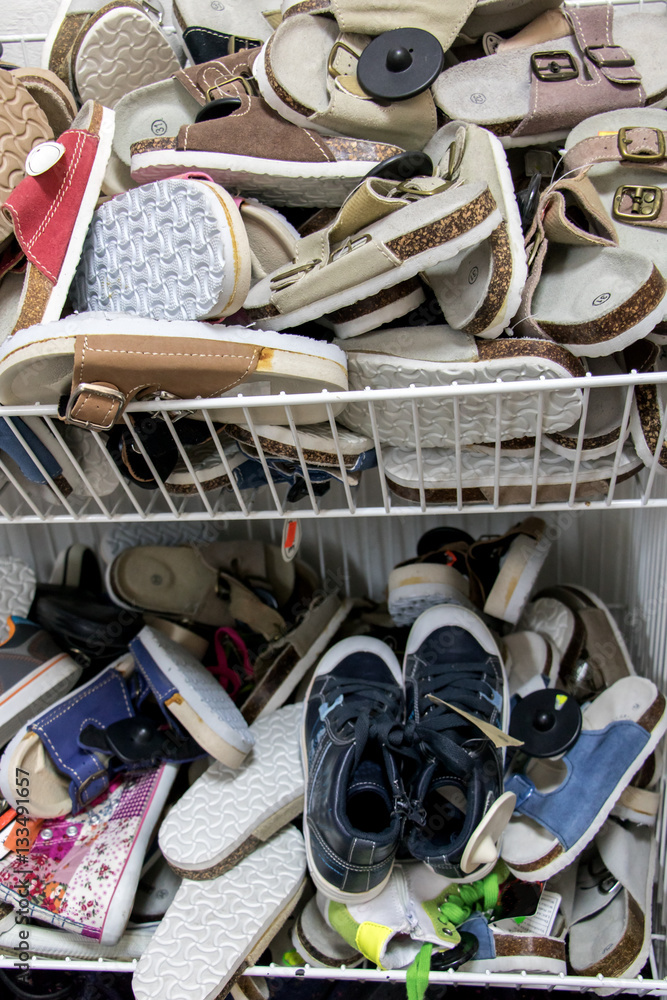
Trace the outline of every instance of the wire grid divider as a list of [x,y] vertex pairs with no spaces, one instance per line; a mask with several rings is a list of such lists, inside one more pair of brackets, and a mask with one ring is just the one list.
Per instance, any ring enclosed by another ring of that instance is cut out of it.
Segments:
[[[154,489],[143,489],[124,477],[108,451],[102,433],[90,430],[95,446],[83,454],[58,417],[56,405],[0,406],[0,414],[39,470],[45,484],[29,483],[12,460],[0,452],[0,523],[274,519],[360,517],[383,515],[406,517],[428,513],[571,510],[585,508],[667,507],[666,481],[660,459],[667,430],[667,419],[663,417],[653,458],[646,469],[634,454],[628,433],[633,414],[635,385],[656,385],[658,397],[667,381],[667,371],[641,374],[467,384],[403,389],[370,389],[333,393],[224,397],[181,401],[149,400],[131,403],[121,418],[132,450],[143,458],[154,480]],[[347,404],[363,405],[378,465],[362,472],[360,485],[351,485],[336,417]],[[330,435],[330,469],[336,476],[327,495],[317,497],[299,433],[301,407],[319,404],[323,426]],[[589,415],[595,410],[596,394],[611,389],[621,390],[620,432],[607,457],[588,460],[584,449]],[[281,423],[292,453],[292,469],[304,479],[305,495],[297,502],[287,502],[288,485],[272,479],[270,463],[282,457],[266,443],[263,413],[276,406],[285,413]],[[226,444],[233,444],[223,432],[227,412],[235,424],[241,414],[268,485],[249,490],[239,486]],[[179,458],[180,486],[161,476],[131,416],[140,413],[164,420]],[[417,445],[397,458],[410,454],[415,475],[409,486],[390,480],[398,452],[381,442],[378,417],[385,407],[392,418],[397,412],[413,426]],[[560,396],[563,391],[579,396],[580,416],[576,447],[569,458],[555,456],[544,442]],[[503,410],[521,393],[527,433],[535,437],[534,454],[516,459],[503,450],[500,432]],[[205,421],[211,438],[207,460],[217,471],[210,481],[218,486],[207,492],[194,455],[180,437],[180,419],[184,414]],[[453,420],[442,419],[443,435],[447,433],[449,472],[438,477],[438,453],[421,445],[425,405],[452,408]],[[9,418],[18,418],[41,429],[40,437],[60,464],[67,485],[51,476],[22,431],[23,424]],[[491,439],[483,456],[462,440],[464,425],[468,438],[477,418],[482,436],[487,413],[495,413],[495,426],[486,431]],[[555,470],[559,476],[557,495],[550,480]],[[95,489],[94,482],[107,481],[106,490]],[[636,469],[640,471],[626,482],[622,479]]]

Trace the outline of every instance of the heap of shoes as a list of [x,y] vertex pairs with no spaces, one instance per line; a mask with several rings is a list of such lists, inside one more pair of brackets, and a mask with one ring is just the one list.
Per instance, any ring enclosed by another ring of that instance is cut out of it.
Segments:
[[[175,0],[173,34],[151,4],[122,0],[101,4],[63,3],[45,42],[41,68],[0,67],[0,127],[4,156],[0,179],[0,403],[59,405],[62,433],[33,418],[4,420],[0,432],[2,463],[30,482],[84,497],[135,488],[186,494],[285,486],[289,502],[320,495],[340,481],[349,493],[383,448],[381,471],[389,489],[404,500],[425,503],[587,499],[653,465],[665,411],[661,388],[640,383],[627,404],[623,387],[602,387],[588,396],[570,378],[662,371],[665,367],[667,258],[665,195],[667,68],[660,57],[667,21],[661,4],[560,4],[555,0],[411,0],[407,10],[364,0],[283,0],[282,10],[265,10],[258,0],[236,3]],[[347,403],[314,394],[312,404],[264,406],[251,423],[243,406],[181,412],[179,399],[456,385],[480,385],[479,395]],[[161,412],[123,416],[128,402],[175,400],[180,448]],[[549,393],[483,394],[483,385],[496,381],[553,380]],[[667,471],[667,449],[661,446],[654,468]]]
[[[620,631],[606,605],[591,591],[573,584],[536,588],[550,546],[546,522],[532,516],[502,534],[476,539],[454,526],[434,527],[389,575],[386,605],[342,598],[299,558],[285,562],[278,547],[173,525],[156,526],[151,536],[117,525],[102,540],[99,555],[78,543],[60,553],[48,582],[37,582],[31,568],[13,557],[0,560],[0,610],[8,626],[0,644],[0,788],[5,801],[0,818],[0,953],[25,962],[29,956],[137,960],[132,986],[137,1000],[269,997],[269,985],[243,972],[253,965],[407,969],[408,996],[422,999],[432,969],[634,978],[648,961],[663,757],[660,744],[667,727],[666,699],[652,681],[636,674]],[[280,996],[280,979],[271,980],[271,996]]]

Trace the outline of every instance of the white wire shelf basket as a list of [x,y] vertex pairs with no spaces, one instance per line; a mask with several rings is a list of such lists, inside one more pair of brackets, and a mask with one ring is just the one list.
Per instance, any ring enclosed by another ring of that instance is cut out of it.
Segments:
[[[646,465],[636,456],[629,432],[636,411],[635,388],[655,384],[657,401],[667,380],[667,372],[657,373],[518,381],[296,395],[246,396],[176,401],[150,400],[130,404],[120,420],[129,446],[147,465],[150,490],[125,477],[107,448],[105,434],[95,430],[80,431],[75,444],[55,405],[0,406],[0,416],[39,471],[41,485],[26,480],[12,459],[0,451],[0,523],[102,522],[107,521],[314,519],[384,515],[405,517],[429,513],[559,510],[589,508],[667,507],[666,469],[660,462],[667,429],[667,419],[662,412],[655,446]],[[308,458],[302,442],[300,413],[317,405],[330,445],[330,489],[320,497],[316,479],[321,467]],[[618,432],[602,457],[587,456],[589,414],[598,409],[597,394],[615,389],[618,408]],[[136,417],[148,413],[170,437],[183,485],[175,486],[169,475],[160,475],[145,436],[137,434]],[[340,412],[351,405],[372,445],[365,458],[375,465],[351,477]],[[577,401],[578,424],[565,454],[554,452],[546,415],[557,413],[564,395]],[[225,430],[227,412],[234,427],[241,426],[262,485],[249,487],[239,475]],[[183,433],[182,416],[205,424],[209,437],[206,464],[219,472],[206,477]],[[500,437],[505,407],[517,408],[527,416],[518,457]],[[394,417],[410,427],[412,446],[390,447],[382,441],[378,427]],[[60,461],[64,477],[50,475],[25,428],[30,427]],[[433,441],[433,406],[443,415],[437,427],[446,449],[422,447],[424,412],[430,415],[429,441]],[[291,481],[301,479],[301,498],[292,501],[287,477],[275,473],[286,450]],[[266,442],[264,412],[282,427],[279,451]],[[487,439],[482,448],[465,443],[476,434]]]

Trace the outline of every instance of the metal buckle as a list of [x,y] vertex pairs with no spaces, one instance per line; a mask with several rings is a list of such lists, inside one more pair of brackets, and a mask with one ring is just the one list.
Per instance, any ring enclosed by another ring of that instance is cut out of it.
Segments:
[[164,14],[162,9],[155,6],[147,0],[141,0],[141,5],[147,13],[150,13],[157,17],[159,26],[163,26]]
[[115,417],[111,424],[99,424],[72,416],[72,411],[80,396],[86,393],[118,404],[118,410],[117,417],[123,410],[126,403],[126,396],[120,390],[91,383],[79,383],[70,396],[66,407],[65,420],[70,425],[97,431],[108,431],[115,421]]
[[215,99],[212,95],[216,91],[220,92],[230,84],[239,81],[249,96],[257,96],[258,92],[255,82],[254,77],[250,76],[245,76],[240,74],[223,80],[214,86],[207,88],[206,93],[206,98],[209,103]]
[[[617,220],[633,223],[653,221],[659,216],[663,201],[663,193],[660,188],[653,186],[626,185],[618,186],[614,197],[612,213]],[[621,202],[625,194],[631,196],[632,206],[628,212],[621,209]]]
[[635,66],[635,59],[626,53],[624,57],[612,57],[607,59],[600,55],[598,51],[604,49],[609,50],[616,49],[624,51],[621,46],[615,45],[598,45],[594,46],[586,46],[583,53],[599,68],[625,68]]
[[[579,74],[579,69],[572,54],[566,50],[555,50],[535,53],[531,54],[531,68],[537,79],[547,82],[560,82],[577,78]],[[559,64],[559,60],[566,60],[569,65],[563,66]],[[540,65],[538,61],[546,61],[547,65]]]
[[[147,400],[164,401],[170,401],[179,400],[182,398],[166,390],[159,390],[161,391],[152,392],[145,396],[140,396],[141,401]],[[167,411],[171,418],[172,423],[176,423],[180,420],[193,414],[196,411],[192,409],[182,409],[180,410]],[[150,411],[149,416],[154,419],[161,418],[164,411],[160,410]]]
[[331,252],[329,256],[328,263],[330,263],[351,252],[361,246],[365,245],[372,240],[372,236],[366,233],[364,236],[353,239],[349,236],[339,248]]
[[657,152],[633,153],[629,151],[629,147],[631,140],[627,138],[627,134],[631,129],[642,127],[640,126],[620,127],[617,138],[618,150],[622,159],[628,161],[643,163],[656,161],[664,159],[666,154],[666,149],[665,136],[664,132],[658,129],[648,129],[655,134],[658,150]]
[[346,43],[338,39],[334,44],[330,52],[327,65],[328,73],[335,79],[344,74],[335,68],[334,63],[338,50],[341,49],[345,51],[355,59],[358,61],[360,55],[355,51]]
[[317,259],[283,272],[272,279],[270,286],[272,291],[278,291],[290,286],[297,281],[300,275],[308,273],[313,269],[322,263],[321,259]]

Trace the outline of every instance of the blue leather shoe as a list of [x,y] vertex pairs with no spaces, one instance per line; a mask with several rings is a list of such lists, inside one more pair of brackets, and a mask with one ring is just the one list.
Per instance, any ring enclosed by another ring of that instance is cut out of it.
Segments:
[[498,858],[498,843],[512,815],[516,796],[503,792],[504,748],[509,717],[509,697],[501,656],[493,635],[475,612],[453,604],[435,606],[421,614],[412,627],[406,645],[404,675],[407,710],[405,737],[421,753],[422,763],[413,775],[409,790],[411,823],[404,845],[415,859],[428,863],[438,874],[463,882],[479,879],[492,869]]
[[380,893],[389,879],[401,834],[407,804],[392,744],[400,745],[402,737],[403,691],[400,667],[392,650],[378,639],[360,636],[347,638],[333,646],[320,661],[306,695],[302,731],[302,753],[306,784],[304,832],[310,874],[318,889],[337,902],[366,902]]

